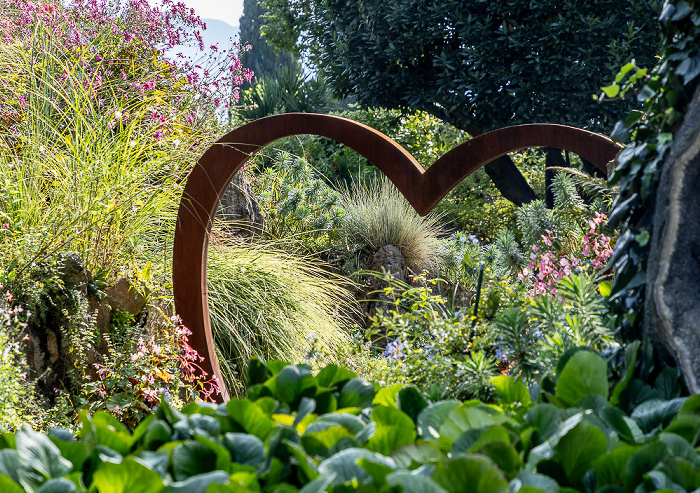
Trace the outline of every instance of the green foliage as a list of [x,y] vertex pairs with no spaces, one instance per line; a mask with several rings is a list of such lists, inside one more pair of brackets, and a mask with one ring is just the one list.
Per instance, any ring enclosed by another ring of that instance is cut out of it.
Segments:
[[346,327],[351,324],[348,315],[352,312],[351,295],[343,285],[347,280],[326,271],[313,259],[290,254],[261,244],[218,244],[209,249],[208,290],[212,328],[219,358],[229,390],[239,394],[243,391],[241,375],[245,375],[247,361],[253,356],[264,360],[285,358],[301,362],[312,350],[321,351],[332,361],[337,362],[339,346],[347,343]]
[[[503,196],[490,179],[482,167],[466,178],[454,189],[436,206],[435,211],[443,215],[444,221],[458,229],[463,230],[475,235],[481,240],[488,242],[494,241],[498,233],[503,229],[515,227],[517,207]],[[510,154],[510,157],[530,185],[537,197],[544,197],[544,172],[545,168],[544,155],[536,151],[518,151]]]
[[[634,89],[635,83],[641,80],[646,84],[636,94],[636,99],[644,104],[643,111],[634,111],[625,119],[616,124],[612,137],[628,145],[618,157],[608,183],[619,186],[619,194],[614,203],[610,216],[610,225],[624,231],[616,245],[611,263],[617,273],[610,297],[617,302],[617,311],[626,317],[625,327],[640,327],[641,317],[637,317],[643,303],[650,238],[654,233],[653,217],[656,192],[662,168],[680,121],[699,80],[700,54],[697,47],[700,36],[700,18],[696,2],[666,1],[660,18],[662,50],[661,60],[649,73],[633,64],[624,65],[615,79],[615,86],[621,87],[621,95]],[[633,330],[626,330],[625,337],[633,339],[638,337]]]
[[392,108],[408,108],[426,111],[472,134],[517,123],[545,122],[570,124],[600,129],[608,127],[631,107],[627,101],[601,105],[590,97],[620,65],[635,58],[643,65],[650,62],[656,53],[658,32],[652,16],[662,8],[660,2],[653,0],[637,1],[555,2],[542,0],[525,4],[518,0],[501,1],[495,6],[488,2],[445,0],[428,5],[418,0],[331,3],[313,0],[267,0],[263,3],[269,10],[263,30],[266,39],[286,50],[298,46],[325,76],[338,95],[355,95],[362,104]]
[[264,227],[260,233],[263,239],[288,244],[293,248],[309,252],[329,249],[338,238],[337,229],[340,225],[344,213],[340,205],[340,194],[328,186],[316,170],[304,159],[281,151],[272,164],[255,177],[252,184],[265,219]]
[[[482,326],[474,328],[469,310],[449,308],[442,297],[433,294],[428,286],[420,286],[425,280],[418,278],[414,281],[415,285],[411,287],[386,275],[384,279],[388,286],[382,291],[392,301],[387,310],[379,312],[373,319],[368,332],[369,337],[384,349],[383,354],[390,362],[383,375],[383,380],[389,383],[397,382],[414,385],[440,397],[467,398],[478,395],[488,395],[488,379],[496,374],[497,366],[490,344],[491,340]],[[483,351],[488,348],[488,355]]]
[[17,305],[10,305],[13,298],[12,294],[4,291],[2,283],[0,283],[0,402],[0,429],[11,430],[18,429],[23,423],[32,422],[29,414],[33,409],[33,397],[30,386],[27,381],[27,364],[22,351],[21,339],[26,336],[23,329],[25,325],[22,321],[24,309]]
[[297,62],[291,62],[285,65],[278,66],[274,74],[260,77],[255,85],[245,91],[242,96],[242,107],[239,112],[242,117],[249,120],[257,119],[279,113],[300,112],[324,113],[331,109],[332,94],[322,78],[304,74],[302,66]]
[[367,184],[357,183],[342,192],[342,206],[346,214],[341,224],[341,234],[347,237],[350,245],[362,250],[375,252],[384,245],[394,245],[400,249],[408,267],[415,273],[419,273],[426,269],[434,268],[438,262],[439,247],[437,237],[441,230],[438,216],[431,214],[424,217],[419,216],[401,193],[388,178],[384,177]]
[[[0,123],[0,217],[9,227],[1,237],[0,260],[6,265],[17,265],[17,270],[62,251],[77,251],[91,271],[105,270],[113,274],[135,258],[159,259],[163,252],[162,234],[171,238],[181,187],[181,175],[190,168],[210,139],[213,122],[198,118],[197,111],[213,102],[179,78],[185,75],[143,44],[140,29],[148,29],[133,20],[142,14],[114,11],[114,2],[90,13],[88,6],[63,11],[41,21],[51,10],[44,10],[29,22],[19,10],[10,10],[2,22],[3,35],[9,40],[0,51],[0,63],[3,67],[1,114],[14,116]],[[72,46],[54,32],[85,35],[83,48]],[[27,40],[22,38],[21,29],[32,30]],[[12,31],[12,21],[22,25]],[[67,11],[73,18],[61,17]],[[104,15],[102,24],[95,20]],[[130,32],[123,37],[120,30]]]
[[[315,375],[307,365],[288,366],[283,362],[251,360],[248,376],[248,397],[219,405],[192,403],[178,412],[165,400],[153,416],[143,421],[132,434],[107,413],[83,414],[79,440],[59,428],[45,435],[26,429],[4,436],[0,453],[0,481],[5,491],[81,491],[158,493],[168,491],[317,491],[340,492],[357,491],[462,492],[466,487],[475,492],[540,491],[657,491],[662,488],[688,493],[700,487],[700,456],[694,448],[700,435],[699,401],[695,396],[679,398],[678,393],[658,393],[677,381],[677,374],[649,372],[649,351],[638,343],[627,347],[624,357],[621,380],[609,380],[607,362],[593,351],[578,351],[561,360],[557,377],[533,400],[522,383],[507,375],[492,378],[495,402],[432,400],[404,384],[383,388],[331,364]],[[634,390],[647,385],[646,396]]]

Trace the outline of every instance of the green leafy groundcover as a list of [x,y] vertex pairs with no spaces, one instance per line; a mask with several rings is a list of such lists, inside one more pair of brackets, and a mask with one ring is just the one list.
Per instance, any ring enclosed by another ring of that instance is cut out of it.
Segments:
[[601,492],[694,491],[700,487],[700,457],[695,449],[700,435],[700,396],[679,397],[678,372],[670,368],[659,373],[652,384],[639,378],[639,343],[634,343],[625,353],[627,371],[612,388],[608,386],[608,365],[598,353],[582,350],[568,353],[561,361],[557,379],[545,381],[539,403],[532,402],[524,383],[503,375],[492,380],[497,398],[495,405],[474,401],[430,401],[415,388],[398,385],[382,389],[344,369],[328,365],[315,377],[305,365],[252,361],[249,371],[249,398],[218,405],[195,402],[178,412],[165,402],[131,434],[110,414],[83,415],[79,440],[63,429],[45,435],[26,428],[14,434],[4,433],[0,442],[0,492],[88,492],[112,493],[269,491],[274,492],[496,492],[502,491],[537,492],[597,491]]

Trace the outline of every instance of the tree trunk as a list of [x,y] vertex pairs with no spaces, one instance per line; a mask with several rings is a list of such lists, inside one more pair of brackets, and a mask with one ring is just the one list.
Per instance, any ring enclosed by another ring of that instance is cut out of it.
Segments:
[[525,178],[509,156],[505,155],[485,165],[484,168],[487,174],[504,197],[518,206],[534,201],[537,197]]
[[700,86],[690,104],[684,120],[674,137],[674,142],[661,174],[657,195],[647,274],[644,325],[644,333],[652,339],[656,346],[663,349],[667,358],[675,360],[691,392],[700,394],[700,307],[697,296],[700,291],[700,107]]
[[[525,178],[509,156],[505,155],[489,163],[484,166],[485,171],[501,194],[505,198],[518,206],[534,201],[537,197]],[[430,105],[420,109],[466,132],[474,138],[484,132],[479,128],[469,123],[469,120],[449,112],[438,110],[436,106]]]
[[569,167],[562,155],[562,151],[560,149],[552,148],[545,148],[546,153],[545,164],[545,204],[548,209],[554,209],[554,195],[552,187],[552,184],[556,171],[551,169],[553,167]]

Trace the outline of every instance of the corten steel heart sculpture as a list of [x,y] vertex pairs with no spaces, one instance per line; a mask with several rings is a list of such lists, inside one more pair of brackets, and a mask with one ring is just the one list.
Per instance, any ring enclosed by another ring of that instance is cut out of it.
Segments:
[[453,188],[467,176],[485,164],[509,152],[530,147],[553,147],[573,152],[586,159],[607,175],[606,164],[614,158],[621,148],[607,137],[572,127],[549,124],[534,124],[509,127],[480,135],[458,146],[445,154],[426,170],[401,146],[383,134],[367,126],[348,119],[327,115],[290,113],[263,118],[244,125],[228,133],[206,151],[188,177],[179,209],[174,242],[173,269],[173,285],[176,311],[191,331],[190,344],[204,359],[201,370],[217,378],[221,391],[220,400],[230,399],[216,357],[210,323],[207,293],[207,255],[209,235],[220,198],[234,175],[246,161],[266,145],[286,136],[310,134],[333,139],[355,150],[383,172],[396,186],[420,215],[425,215]]

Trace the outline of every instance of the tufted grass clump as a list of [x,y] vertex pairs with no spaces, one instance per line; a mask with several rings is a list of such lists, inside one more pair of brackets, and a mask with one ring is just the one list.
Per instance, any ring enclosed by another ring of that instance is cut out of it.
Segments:
[[438,264],[440,250],[438,236],[441,232],[440,216],[432,214],[422,217],[418,215],[401,193],[388,178],[384,177],[367,183],[356,183],[342,192],[342,205],[346,212],[341,228],[350,242],[355,244],[366,250],[375,251],[386,245],[395,245],[400,249],[408,267],[415,272],[420,272],[426,269],[430,270]]
[[337,362],[340,347],[348,343],[348,334],[345,328],[349,326],[353,299],[350,291],[343,285],[348,280],[325,271],[314,259],[292,255],[268,245],[237,243],[225,244],[214,241],[209,251],[208,270],[208,288],[210,315],[217,351],[227,387],[234,393],[242,392],[241,375],[245,375],[248,361],[254,356],[263,360],[282,360],[303,361],[310,355],[320,353],[331,362]]

